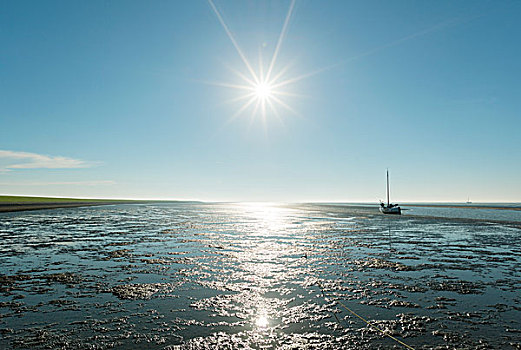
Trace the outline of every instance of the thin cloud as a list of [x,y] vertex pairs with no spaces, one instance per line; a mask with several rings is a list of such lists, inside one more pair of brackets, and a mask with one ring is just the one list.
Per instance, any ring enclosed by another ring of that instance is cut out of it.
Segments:
[[88,186],[109,185],[113,185],[117,182],[110,180],[96,180],[94,181],[72,181],[50,182],[14,182],[10,183],[5,181],[4,183],[0,182],[0,186],[41,186],[64,185],[75,185]]
[[6,172],[16,169],[39,169],[43,168],[48,169],[65,169],[84,168],[88,168],[96,165],[97,163],[82,160],[59,156],[52,156],[26,152],[21,152],[5,150],[0,150],[0,161],[5,165],[0,165],[0,171]]

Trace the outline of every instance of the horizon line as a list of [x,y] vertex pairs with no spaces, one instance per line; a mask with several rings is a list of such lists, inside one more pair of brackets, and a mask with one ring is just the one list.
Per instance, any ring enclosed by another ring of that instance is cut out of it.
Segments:
[[[379,201],[359,200],[361,201],[351,200],[346,201],[338,200],[300,200],[296,201],[290,200],[246,200],[206,199],[184,198],[159,198],[147,197],[143,198],[131,197],[106,197],[72,196],[46,195],[33,195],[11,194],[0,194],[0,197],[17,197],[40,198],[72,199],[76,200],[80,199],[93,200],[107,200],[146,201],[169,202],[169,201],[188,202],[221,203],[254,203],[293,204],[306,203],[329,204],[379,204]],[[521,204],[521,200],[517,201],[504,201],[500,200],[480,201],[474,201],[467,203],[467,201],[435,200],[416,200],[412,201],[398,201],[405,204],[433,204],[440,203],[468,204],[487,204],[491,203],[506,204]]]

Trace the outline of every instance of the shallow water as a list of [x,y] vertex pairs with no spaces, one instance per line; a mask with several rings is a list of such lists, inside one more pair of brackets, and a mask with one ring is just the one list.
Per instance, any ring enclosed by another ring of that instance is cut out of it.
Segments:
[[[386,335],[392,336],[416,349],[449,348],[521,348],[521,270],[521,227],[511,223],[446,219],[407,215],[394,217],[380,215],[375,208],[323,205],[283,205],[167,203],[161,204],[107,206],[20,213],[0,214],[0,348],[128,348],[145,347],[154,349],[245,348],[321,349],[326,348],[381,349],[406,348]],[[372,323],[378,330],[356,317],[353,312]]]
[[515,209],[509,209],[507,205],[499,206],[496,203],[497,208],[493,209],[474,207],[470,208],[466,208],[462,205],[459,207],[423,207],[419,206],[411,207],[403,206],[408,209],[403,213],[406,215],[425,216],[429,216],[451,218],[462,218],[493,221],[514,222],[521,223],[521,210],[518,210],[519,206],[518,204]]

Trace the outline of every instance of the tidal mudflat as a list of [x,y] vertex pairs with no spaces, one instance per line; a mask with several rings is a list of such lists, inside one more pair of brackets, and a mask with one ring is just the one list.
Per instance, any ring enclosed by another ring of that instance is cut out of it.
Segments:
[[129,349],[139,347],[158,349],[246,348],[317,349],[389,349],[406,347],[387,336],[392,336],[415,349],[521,349],[521,223],[414,216],[390,217],[379,214],[376,209],[349,206],[165,203],[58,209],[50,211],[0,214],[0,348]]

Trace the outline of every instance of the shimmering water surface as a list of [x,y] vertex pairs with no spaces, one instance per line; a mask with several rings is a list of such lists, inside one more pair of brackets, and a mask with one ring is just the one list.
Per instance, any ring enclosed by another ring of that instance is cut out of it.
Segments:
[[[286,205],[166,203],[160,204],[125,205],[0,214],[0,348],[108,348],[197,349],[201,348],[364,349],[406,348],[386,335],[390,335],[416,349],[448,348],[483,349],[521,348],[521,223],[432,218],[425,216],[382,216],[375,208],[335,205]],[[348,310],[354,312],[381,330],[377,330]]]

